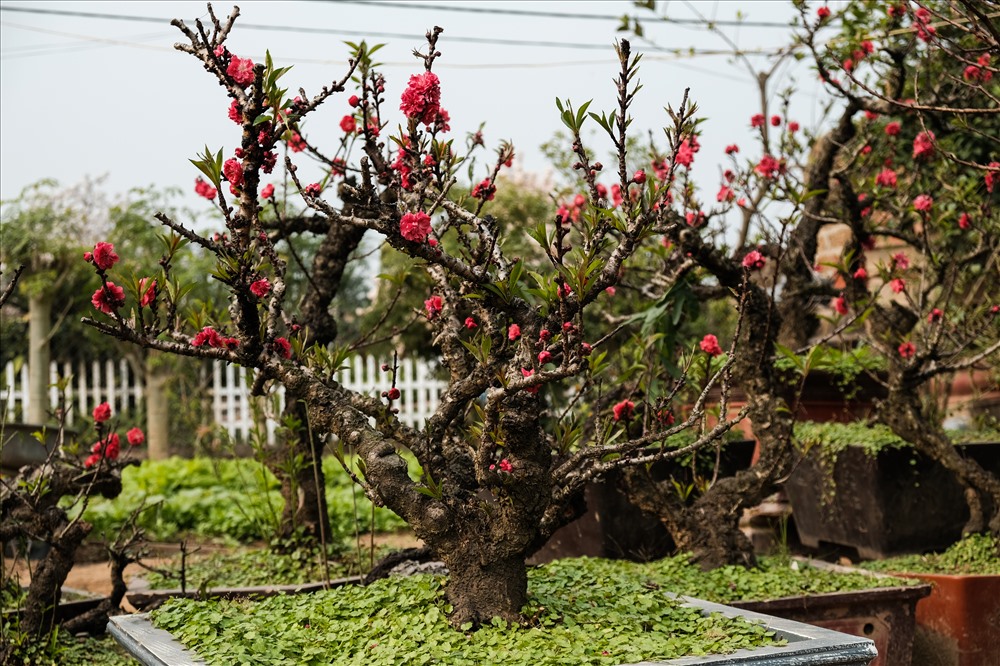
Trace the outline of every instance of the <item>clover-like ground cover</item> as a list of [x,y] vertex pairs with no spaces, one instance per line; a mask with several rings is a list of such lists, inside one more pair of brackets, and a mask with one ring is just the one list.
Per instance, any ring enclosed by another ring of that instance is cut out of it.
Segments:
[[690,654],[721,653],[774,642],[774,636],[764,628],[717,617],[703,617],[696,609],[684,608],[670,598],[667,591],[724,603],[744,599],[763,599],[910,584],[903,580],[833,572],[802,565],[793,570],[785,558],[762,558],[760,568],[724,567],[705,573],[681,555],[649,563],[579,558],[560,560],[529,572],[529,604],[522,610],[527,625],[519,628],[500,621],[471,634],[449,629],[443,578],[431,576],[385,579],[367,587],[348,587],[307,595],[273,597],[258,601],[208,601],[172,600],[154,614],[154,622],[197,650],[210,663],[280,663],[294,655],[298,663],[392,664],[404,653],[411,663],[608,664],[672,658]]
[[936,574],[965,574],[1000,575],[1000,542],[988,533],[969,534],[943,552],[920,555],[905,555],[882,560],[863,563],[862,568],[879,571]]
[[609,664],[668,659],[686,655],[717,654],[768,644],[781,644],[766,627],[719,616],[707,616],[672,599],[655,579],[637,574],[629,563],[582,558],[561,560],[529,572],[529,603],[524,607],[525,627],[497,620],[475,632],[456,631],[448,625],[444,578],[426,575],[386,578],[367,587],[351,586],[315,594],[272,597],[257,601],[210,601],[171,600],[154,613],[154,622],[194,648],[210,664],[281,664],[293,659],[297,664],[396,664],[404,654],[408,663]]

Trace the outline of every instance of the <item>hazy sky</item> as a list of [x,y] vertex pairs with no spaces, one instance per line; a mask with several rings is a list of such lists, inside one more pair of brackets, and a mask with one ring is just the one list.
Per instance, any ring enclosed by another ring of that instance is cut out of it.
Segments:
[[[397,101],[409,75],[422,70],[410,51],[423,45],[422,33],[435,24],[444,28],[435,69],[442,81],[442,105],[451,112],[453,135],[460,142],[484,120],[487,147],[509,138],[515,145],[519,168],[542,173],[548,166],[538,147],[561,127],[554,103],[556,96],[579,103],[594,98],[592,110],[613,110],[614,94],[616,18],[626,12],[648,17],[643,23],[647,40],[632,39],[634,48],[646,54],[640,75],[644,87],[633,110],[636,128],[660,128],[667,122],[663,107],[678,104],[685,86],[707,118],[696,174],[711,185],[728,143],[750,143],[749,117],[759,109],[758,95],[745,70],[724,56],[712,55],[678,58],[663,49],[729,49],[724,41],[701,27],[659,21],[628,2],[421,2],[240,2],[241,18],[227,45],[234,54],[260,61],[268,48],[278,64],[295,66],[284,80],[293,90],[303,86],[310,95],[343,74],[347,51],[344,40],[388,43],[378,55],[384,65],[392,126],[401,121]],[[5,2],[0,2],[0,146],[0,197],[7,200],[40,178],[54,178],[69,186],[87,176],[109,175],[105,189],[114,194],[136,186],[182,187],[189,204],[206,207],[192,192],[197,171],[188,161],[206,145],[229,156],[238,144],[239,130],[227,117],[229,100],[217,82],[192,57],[171,48],[183,36],[168,20],[207,17],[204,2]],[[790,2],[674,2],[667,4],[670,18],[692,19],[696,12],[718,19],[732,19],[741,7],[749,22],[787,23],[794,13]],[[822,92],[813,74],[802,65],[792,72],[783,69],[782,88],[793,72],[802,85],[790,117],[808,126],[817,120]],[[348,110],[348,93],[333,98],[304,127],[307,136],[322,145],[340,136],[338,121]],[[787,43],[789,29],[746,25],[722,28],[741,49],[772,48]],[[216,3],[216,12],[228,15],[230,3]],[[608,141],[594,145],[602,155],[611,150]],[[518,12],[548,12],[553,16],[523,15]],[[87,16],[46,12],[108,15]]]

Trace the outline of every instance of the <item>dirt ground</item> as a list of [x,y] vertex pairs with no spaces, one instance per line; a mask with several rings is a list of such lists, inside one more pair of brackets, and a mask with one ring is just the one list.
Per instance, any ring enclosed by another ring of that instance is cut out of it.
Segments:
[[[109,563],[105,561],[79,561],[93,559],[94,554],[83,552],[69,573],[63,588],[84,591],[103,596],[109,595],[111,591],[110,568]],[[406,530],[395,533],[375,535],[375,544],[396,549],[419,547],[422,543]],[[170,564],[172,555],[179,551],[177,544],[154,544],[149,548],[152,555],[142,561],[149,567],[163,567]],[[4,558],[4,578],[16,574],[22,585],[29,585],[31,574],[29,564],[24,558]],[[124,577],[129,589],[140,589],[145,587],[143,576],[147,571],[135,563],[125,569]],[[225,547],[212,544],[202,544],[198,546],[201,553],[226,549]],[[361,543],[366,546],[370,543],[370,535],[361,535]],[[126,602],[125,609],[129,611],[135,610],[128,607]]]

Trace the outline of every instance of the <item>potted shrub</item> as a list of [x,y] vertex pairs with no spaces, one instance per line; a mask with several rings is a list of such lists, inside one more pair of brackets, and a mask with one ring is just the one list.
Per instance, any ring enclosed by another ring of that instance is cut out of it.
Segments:
[[987,535],[970,535],[940,554],[902,556],[882,561],[865,563],[864,567],[901,576],[910,576],[933,585],[931,595],[917,604],[916,617],[919,625],[914,655],[921,663],[934,663],[958,666],[989,666],[995,663],[1000,650],[1000,625],[995,621],[1000,615],[1000,560],[997,556],[997,540]]
[[[938,462],[925,456],[897,436],[886,426],[862,422],[848,423],[798,423],[796,434],[801,458],[784,486],[791,503],[797,532],[803,545],[815,548],[822,542],[855,548],[863,559],[879,559],[893,555],[944,548],[958,540],[969,517],[962,486],[951,472]],[[957,450],[994,473],[1000,472],[1000,449],[991,445],[957,444]]]

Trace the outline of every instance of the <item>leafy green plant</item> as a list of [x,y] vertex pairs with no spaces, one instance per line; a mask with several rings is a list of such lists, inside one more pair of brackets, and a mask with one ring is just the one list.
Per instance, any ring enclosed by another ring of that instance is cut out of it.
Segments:
[[498,618],[475,633],[455,632],[446,623],[451,609],[444,596],[444,578],[425,575],[383,579],[367,587],[353,586],[307,595],[281,596],[254,601],[197,601],[173,599],[154,613],[154,622],[191,646],[209,663],[285,664],[292,655],[299,664],[395,664],[405,654],[410,663],[611,664],[675,658],[679,656],[728,653],[738,649],[781,643],[764,627],[718,616],[704,616],[696,609],[684,607],[662,589],[615,562],[582,558],[555,562],[529,572],[529,602],[523,610],[525,625],[512,625]]
[[[203,587],[232,587],[270,585],[293,585],[324,580],[326,576],[324,562],[317,550],[302,547],[288,552],[276,552],[269,549],[240,549],[234,552],[213,553],[203,556],[194,555],[187,557],[184,565],[187,589],[199,589]],[[168,567],[149,573],[146,577],[151,587],[158,589],[180,588],[181,561],[178,556]],[[348,575],[348,566],[344,563],[330,559],[330,574],[333,579]],[[331,559],[337,553],[329,553]]]
[[969,534],[942,553],[900,556],[877,561],[866,562],[860,565],[864,569],[876,571],[939,574],[981,574],[1000,575],[1000,539],[984,533]]
[[[123,493],[114,501],[93,501],[83,517],[94,525],[97,533],[105,532],[118,523],[143,501],[148,507],[139,517],[138,523],[152,540],[169,541],[188,535],[241,542],[271,538],[271,515],[280,513],[282,504],[277,481],[272,474],[258,463],[248,459],[215,460],[203,457],[183,459],[177,457],[161,461],[149,461],[137,468],[128,468],[123,472]],[[394,531],[404,526],[403,521],[387,509],[376,508],[372,519],[371,503],[353,483],[337,461],[331,458],[323,461],[327,484],[326,489],[334,541],[346,538],[357,530]]]

